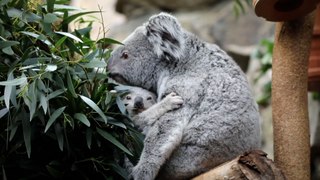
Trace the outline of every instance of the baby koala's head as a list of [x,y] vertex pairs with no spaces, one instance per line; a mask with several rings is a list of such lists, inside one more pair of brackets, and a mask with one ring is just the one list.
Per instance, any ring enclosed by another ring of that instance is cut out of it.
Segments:
[[149,91],[139,87],[130,87],[129,89],[129,93],[122,98],[122,100],[125,106],[129,116],[132,117],[138,114],[152,106],[152,105],[156,103],[156,95],[153,93]]

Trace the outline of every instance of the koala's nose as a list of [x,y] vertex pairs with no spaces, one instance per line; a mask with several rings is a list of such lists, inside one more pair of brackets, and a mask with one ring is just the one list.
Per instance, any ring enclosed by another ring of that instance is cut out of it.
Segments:
[[142,97],[138,96],[136,98],[135,96],[134,103],[134,107],[139,109],[143,109],[144,108],[143,99]]

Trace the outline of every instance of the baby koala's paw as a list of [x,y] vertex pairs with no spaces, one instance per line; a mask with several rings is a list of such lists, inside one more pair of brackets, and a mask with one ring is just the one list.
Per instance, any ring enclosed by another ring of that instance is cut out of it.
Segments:
[[173,92],[169,94],[163,99],[166,103],[168,110],[173,110],[181,107],[183,103],[183,101],[182,97],[179,96],[175,93]]

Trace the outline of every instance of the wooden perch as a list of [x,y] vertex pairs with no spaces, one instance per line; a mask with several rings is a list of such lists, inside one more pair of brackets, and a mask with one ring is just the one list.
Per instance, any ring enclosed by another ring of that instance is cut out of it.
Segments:
[[210,171],[196,177],[192,180],[284,180],[286,179],[284,175],[279,168],[277,168],[271,159],[267,158],[267,154],[262,151],[258,150],[252,151],[239,156],[233,160],[232,160],[221,165]]

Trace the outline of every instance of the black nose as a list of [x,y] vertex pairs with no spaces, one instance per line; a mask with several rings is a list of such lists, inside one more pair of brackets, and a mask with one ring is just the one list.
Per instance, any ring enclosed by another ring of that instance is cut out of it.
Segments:
[[135,96],[134,103],[134,107],[139,109],[143,109],[144,108],[143,99],[142,97],[138,96],[136,98]]

